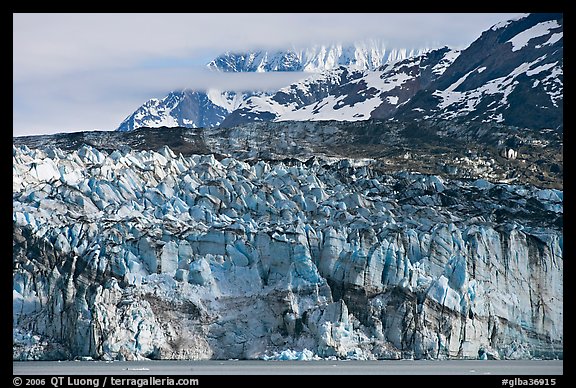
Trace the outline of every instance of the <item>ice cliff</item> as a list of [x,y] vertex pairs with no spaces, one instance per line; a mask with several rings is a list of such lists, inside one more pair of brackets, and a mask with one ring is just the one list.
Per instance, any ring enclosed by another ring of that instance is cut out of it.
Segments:
[[376,160],[322,159],[245,162],[232,158],[217,160],[211,155],[181,156],[165,147],[157,152],[122,148],[110,153],[86,146],[69,152],[59,148],[15,146],[13,152],[13,359],[69,359],[89,356],[95,359],[189,359],[268,358],[294,351],[311,356],[364,359],[385,358],[498,358],[563,357],[563,191],[524,185],[496,184],[483,180],[453,180],[410,172],[385,174]]

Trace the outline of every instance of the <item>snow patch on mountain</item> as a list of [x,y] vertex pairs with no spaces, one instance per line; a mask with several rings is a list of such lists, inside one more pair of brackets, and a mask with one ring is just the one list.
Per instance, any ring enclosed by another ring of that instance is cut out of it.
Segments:
[[[552,21],[541,22],[530,28],[514,36],[514,37],[507,41],[508,42],[512,43],[512,51],[517,51],[521,49],[527,45],[529,41],[535,38],[549,34],[551,29],[561,28],[561,25],[555,20],[550,20]],[[545,44],[552,44],[563,36],[561,35],[558,37],[556,33],[555,36],[550,38]]]
[[433,79],[440,76],[459,55],[459,51],[443,48],[443,49],[430,51],[425,54],[398,61],[391,61],[373,71],[367,70],[354,70],[349,66],[311,75],[305,79],[281,89],[272,96],[252,97],[243,102],[235,112],[223,122],[224,126],[234,125],[249,120],[280,121],[323,121],[327,120],[354,121],[366,120],[372,117],[377,108],[384,110],[383,104],[387,105],[386,112],[379,115],[391,115],[395,108],[408,100],[420,89],[424,87]]
[[445,53],[442,59],[436,64],[432,67],[432,73],[438,76],[442,75],[446,70],[458,57],[461,53],[461,50],[451,49]]
[[238,108],[241,102],[245,98],[245,94],[228,91],[222,91],[214,89],[210,89],[205,92],[211,102],[217,106],[221,107],[228,111],[232,111]]
[[[374,109],[381,105],[383,101],[380,97],[380,93],[399,88],[412,77],[403,73],[395,74],[389,77],[383,77],[379,72],[365,72],[359,80],[350,81],[350,85],[357,85],[358,89],[362,89],[356,95],[362,97],[362,101],[357,102],[347,103],[346,99],[350,97],[346,94],[340,95],[330,95],[313,104],[294,110],[288,110],[273,120],[275,121],[332,120],[336,120],[355,121],[368,119]],[[393,96],[392,100],[397,104],[398,100],[398,96]]]
[[121,123],[120,128],[128,124],[128,120],[133,120],[140,126],[146,125],[150,127],[173,126],[177,125],[177,122],[170,114],[176,104],[180,100],[177,98],[170,98],[173,96],[168,96],[161,99],[153,98],[148,101],[130,117],[126,119]]
[[528,14],[522,14],[514,18],[510,19],[497,23],[491,27],[491,30],[495,31],[499,29],[504,28],[511,24],[512,22],[520,20],[530,15]]
[[559,32],[561,33],[556,33],[552,34],[548,40],[549,41],[547,41],[541,45],[537,45],[534,47],[539,48],[540,48],[543,46],[552,45],[559,41],[559,40],[563,38],[563,32]]
[[[508,105],[508,97],[519,83],[518,78],[524,76],[530,77],[545,71],[554,71],[554,74],[561,74],[562,68],[556,62],[538,65],[547,58],[545,55],[530,62],[523,63],[511,71],[508,75],[490,80],[478,88],[461,91],[456,90],[467,79],[469,75],[480,69],[473,69],[447,88],[444,90],[435,90],[432,95],[439,97],[438,110],[446,110],[436,116],[445,119],[452,119],[456,117],[465,115],[476,110],[477,106],[482,102],[485,97],[490,95],[499,96],[499,102],[492,108],[488,107],[487,111],[494,111],[494,113],[487,116],[486,120],[492,120],[496,122],[503,122],[501,112],[496,112],[496,110]],[[563,94],[554,93],[549,96],[551,101],[555,107]],[[550,76],[544,80],[550,81]]]

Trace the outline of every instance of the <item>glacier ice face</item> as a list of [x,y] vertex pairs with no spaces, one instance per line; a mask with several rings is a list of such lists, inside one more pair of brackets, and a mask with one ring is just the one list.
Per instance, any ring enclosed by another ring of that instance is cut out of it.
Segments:
[[561,357],[563,342],[563,192],[526,186],[446,179],[417,173],[383,174],[377,161],[262,161],[247,163],[230,157],[219,161],[212,155],[177,156],[167,147],[157,152],[123,149],[109,153],[87,146],[71,152],[49,147],[34,149],[13,147],[13,359],[66,359],[85,356],[97,359],[201,359],[212,358],[307,359],[325,357],[360,359],[395,358],[498,357],[502,358]]

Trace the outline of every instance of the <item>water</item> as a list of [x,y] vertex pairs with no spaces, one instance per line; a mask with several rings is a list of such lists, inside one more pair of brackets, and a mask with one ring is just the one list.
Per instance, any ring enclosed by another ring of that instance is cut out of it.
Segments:
[[[563,374],[563,360],[501,360],[497,361],[483,360],[419,360],[345,361],[320,360],[316,361],[261,361],[255,360],[227,361],[208,360],[206,361],[129,361],[125,362],[85,361],[33,361],[13,362],[13,374],[22,376],[27,375],[74,375],[113,376],[122,375],[129,376],[214,375],[220,376],[229,375],[358,375],[457,375],[479,376],[494,375],[510,377],[535,375],[552,377]],[[548,383],[538,385],[556,385]]]

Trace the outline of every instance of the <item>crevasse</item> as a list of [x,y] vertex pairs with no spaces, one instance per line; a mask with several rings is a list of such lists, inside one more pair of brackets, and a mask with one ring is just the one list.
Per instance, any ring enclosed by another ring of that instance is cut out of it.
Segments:
[[212,155],[181,156],[166,147],[157,152],[123,150],[109,153],[87,146],[71,152],[50,148],[13,147],[13,359],[135,359],[280,358],[293,353],[312,357],[367,358],[548,358],[563,357],[563,250],[561,221],[563,213],[562,191],[480,181],[447,180],[436,176],[413,173],[382,174],[376,161],[264,161],[248,163],[232,158],[218,160]]

